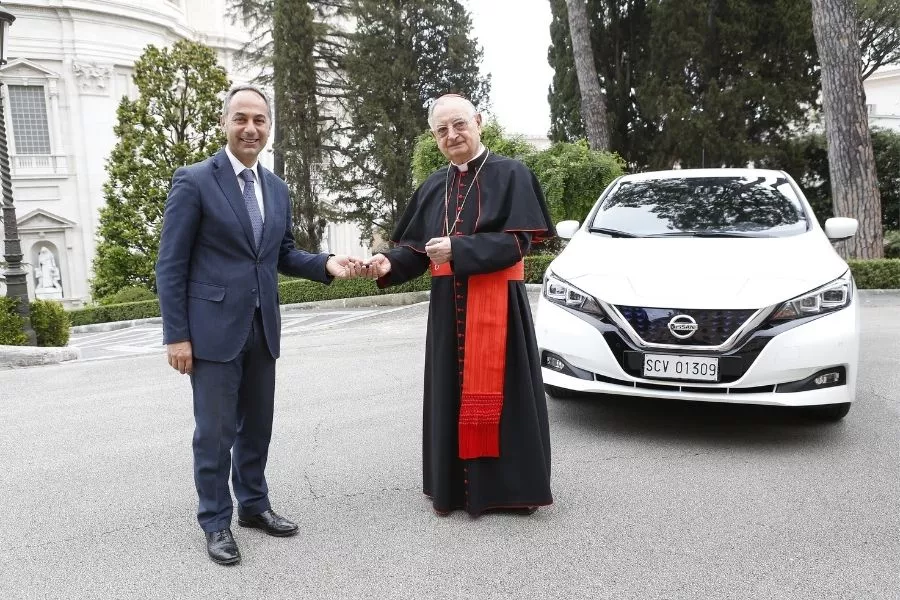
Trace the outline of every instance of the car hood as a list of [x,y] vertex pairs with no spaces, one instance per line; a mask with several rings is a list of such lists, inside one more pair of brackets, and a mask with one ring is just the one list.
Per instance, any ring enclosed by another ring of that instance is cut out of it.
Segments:
[[794,298],[840,277],[848,268],[821,231],[814,230],[797,236],[774,238],[615,238],[579,231],[549,267],[554,274],[601,300],[611,304],[665,308],[756,309],[773,305]]

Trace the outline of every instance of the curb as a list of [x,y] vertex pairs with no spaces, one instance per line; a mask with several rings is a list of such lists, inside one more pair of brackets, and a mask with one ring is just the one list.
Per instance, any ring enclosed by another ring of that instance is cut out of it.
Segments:
[[41,347],[29,347],[0,345],[0,368],[16,368],[45,365],[56,364],[66,361],[81,359],[81,349],[72,347],[47,348]]

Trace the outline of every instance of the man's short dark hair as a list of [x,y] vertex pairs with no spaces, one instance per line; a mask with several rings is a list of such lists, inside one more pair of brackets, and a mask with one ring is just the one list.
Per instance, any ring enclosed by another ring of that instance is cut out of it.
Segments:
[[270,121],[272,117],[270,101],[264,91],[260,88],[251,84],[239,84],[241,85],[236,85],[229,89],[223,101],[223,110],[222,112],[223,118],[228,115],[231,100],[236,93],[243,91],[252,91],[259,95],[264,100]]

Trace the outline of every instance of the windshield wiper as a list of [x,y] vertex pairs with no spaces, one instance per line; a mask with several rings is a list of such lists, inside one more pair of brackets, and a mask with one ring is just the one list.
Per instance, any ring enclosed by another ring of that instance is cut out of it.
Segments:
[[714,231],[678,231],[676,232],[668,232],[649,235],[645,237],[686,237],[709,238],[755,238],[772,237],[771,235],[757,232],[751,233],[744,232]]
[[608,235],[612,237],[625,237],[629,238],[644,237],[629,232],[613,229],[605,228],[591,227],[588,232],[594,233],[598,233]]

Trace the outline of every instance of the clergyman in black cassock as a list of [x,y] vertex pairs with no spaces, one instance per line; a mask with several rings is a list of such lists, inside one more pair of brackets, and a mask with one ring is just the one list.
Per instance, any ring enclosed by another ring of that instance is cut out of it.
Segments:
[[436,513],[443,515],[459,508],[474,516],[496,508],[528,513],[553,502],[550,486],[550,441],[546,402],[531,312],[523,279],[523,259],[533,243],[555,235],[540,186],[532,172],[521,162],[491,153],[480,141],[481,114],[463,97],[448,95],[436,100],[428,120],[440,149],[452,164],[432,174],[415,192],[392,237],[395,247],[369,260],[380,287],[399,284],[419,276],[431,268],[432,279],[425,356],[423,431],[423,485]]

